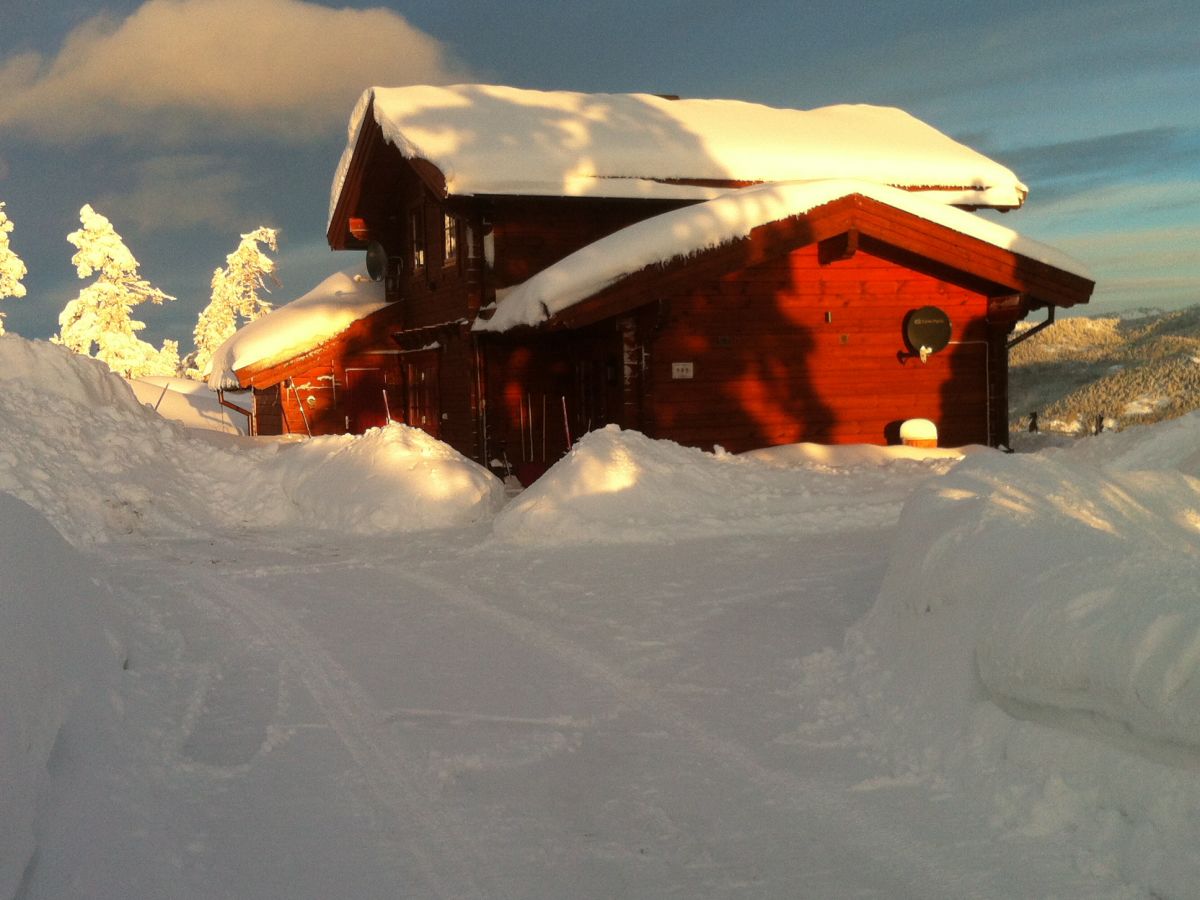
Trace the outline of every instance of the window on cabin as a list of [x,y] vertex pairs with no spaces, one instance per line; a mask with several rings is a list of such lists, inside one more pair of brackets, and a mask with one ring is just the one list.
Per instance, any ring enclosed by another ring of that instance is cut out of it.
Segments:
[[457,260],[458,256],[458,219],[448,214],[444,214],[444,227],[443,258],[444,263],[449,264]]
[[425,265],[425,258],[426,242],[424,213],[422,207],[416,207],[410,212],[411,254],[414,270],[421,268]]

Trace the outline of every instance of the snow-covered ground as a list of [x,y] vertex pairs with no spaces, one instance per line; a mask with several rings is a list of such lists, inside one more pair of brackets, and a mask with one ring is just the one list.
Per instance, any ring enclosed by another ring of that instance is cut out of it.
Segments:
[[155,415],[102,365],[9,335],[0,341],[0,898],[616,897],[1195,897],[1200,879],[1200,608],[1196,603],[1200,525],[1200,416],[1018,454],[799,445],[739,456],[701,452],[611,429],[591,434],[532,488],[511,498],[491,475],[421,433],[395,426],[360,437],[284,442],[189,429]]

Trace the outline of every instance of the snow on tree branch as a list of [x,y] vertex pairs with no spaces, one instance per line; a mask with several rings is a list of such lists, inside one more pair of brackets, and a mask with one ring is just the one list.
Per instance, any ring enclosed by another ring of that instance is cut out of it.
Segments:
[[212,355],[242,324],[253,321],[271,310],[273,306],[258,294],[260,290],[270,292],[268,285],[279,286],[276,263],[260,248],[260,244],[272,251],[277,251],[278,230],[262,226],[241,236],[241,241],[235,251],[226,257],[226,267],[215,269],[211,282],[211,301],[200,314],[194,331],[195,355],[187,374],[197,377],[203,377],[211,366]]
[[96,280],[65,306],[59,317],[60,333],[50,339],[79,353],[100,359],[116,372],[127,377],[176,374],[179,363],[177,342],[166,340],[160,350],[135,336],[146,325],[131,318],[132,307],[147,301],[158,304],[175,299],[139,276],[137,261],[107,218],[85,204],[80,211],[81,228],[67,236],[67,241],[78,249],[71,259],[81,279],[96,275]]
[[[21,281],[28,272],[25,264],[10,246],[9,234],[13,231],[14,226],[4,210],[5,203],[0,200],[0,299],[11,297],[23,297],[27,291]],[[0,334],[4,334],[4,312],[0,312]]]

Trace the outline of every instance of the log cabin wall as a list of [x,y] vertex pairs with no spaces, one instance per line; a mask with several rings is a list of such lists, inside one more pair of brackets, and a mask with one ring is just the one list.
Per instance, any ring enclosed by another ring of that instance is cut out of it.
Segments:
[[[617,421],[609,396],[620,351],[613,325],[605,326],[602,339],[594,331],[533,341],[529,366],[500,349],[498,358],[484,365],[467,323],[498,288],[518,282],[592,241],[646,217],[681,205],[680,201],[602,201],[561,198],[491,198],[484,203],[456,197],[444,205],[413,182],[405,182],[410,193],[401,227],[393,233],[389,253],[399,253],[399,274],[387,296],[402,308],[397,340],[403,349],[402,377],[415,385],[437,379],[436,391],[423,393],[418,405],[426,422],[413,422],[477,461],[486,462],[517,444],[522,435],[532,443],[520,423],[516,400],[500,401],[513,377],[506,365],[513,364],[526,385],[526,415],[534,415],[539,457],[544,443],[552,461],[565,453],[567,433],[574,437],[603,421]],[[444,215],[448,211],[459,220],[455,262],[446,261]],[[481,401],[492,379],[498,379],[486,413]],[[491,234],[492,267],[484,259],[484,235]],[[436,410],[430,411],[431,397],[436,397]],[[535,456],[529,445],[523,455]]]
[[491,455],[516,467],[524,463],[543,467],[555,463],[583,434],[613,422],[627,428],[638,428],[641,422],[630,420],[624,400],[626,388],[622,352],[622,322],[610,320],[585,329],[490,338],[485,344],[486,374],[488,389],[488,436]]
[[[377,187],[362,227],[388,251],[384,291],[390,307],[386,320],[366,326],[365,346],[376,355],[392,354],[392,361],[380,371],[396,401],[389,403],[392,419],[420,427],[473,458],[480,459],[478,396],[469,321],[482,302],[482,258],[479,210],[470,201],[442,201],[405,165],[395,167],[386,185]],[[371,396],[378,392],[377,376],[364,377],[364,389]],[[341,404],[352,403],[361,390],[349,383]],[[342,430],[361,432],[354,418],[342,416]],[[331,348],[335,367],[347,349],[336,342]],[[315,394],[317,408],[323,408],[321,395]],[[285,385],[282,403],[289,403]]]
[[[661,299],[658,323],[645,336],[649,358],[645,373],[644,422],[647,434],[709,449],[716,443],[733,452],[800,441],[885,444],[897,442],[900,422],[909,418],[928,418],[937,425],[942,446],[1002,442],[997,423],[1007,415],[1001,347],[1006,326],[988,326],[985,286],[950,282],[935,267],[901,263],[861,250],[844,260],[822,264],[815,244],[751,267],[675,289]],[[928,304],[946,311],[953,325],[950,345],[924,362],[909,353],[902,336],[905,313]]]
[[420,330],[398,336],[404,349],[399,357],[404,395],[401,414],[396,420],[423,429],[476,461],[482,461],[483,451],[481,439],[478,381],[476,373],[475,347],[466,324],[455,323],[442,328]]
[[268,387],[255,389],[256,415],[256,434],[322,435],[363,432],[370,428],[385,425],[389,416],[398,420],[403,401],[401,372],[395,351],[371,352],[341,355],[333,348],[293,367],[283,380]]
[[398,349],[391,337],[400,308],[389,305],[358,321],[337,336],[301,354],[271,366],[262,366],[240,373],[254,390],[256,434],[323,434],[358,433],[386,423],[389,410],[396,419],[395,407],[402,400]]
[[474,372],[474,350],[468,323],[480,302],[480,255],[475,212],[468,204],[446,205],[425,188],[408,204],[401,252],[403,271],[395,292],[389,292],[389,299],[400,307],[403,330],[394,329],[391,342],[402,350],[401,371],[405,394],[404,413],[399,420],[423,429],[473,459],[481,459],[478,394]]
[[[461,212],[453,212],[432,198],[427,190],[407,205],[400,247],[389,246],[389,256],[401,260],[402,273],[394,289],[388,293],[388,301],[404,304],[403,327],[407,330],[434,326],[465,317],[468,312],[466,293],[468,248],[466,220]],[[453,224],[447,224],[447,216]]]
[[511,197],[491,199],[482,210],[490,225],[494,251],[492,274],[495,287],[507,287],[521,282],[573,252],[626,226],[685,205],[691,201],[570,198]]

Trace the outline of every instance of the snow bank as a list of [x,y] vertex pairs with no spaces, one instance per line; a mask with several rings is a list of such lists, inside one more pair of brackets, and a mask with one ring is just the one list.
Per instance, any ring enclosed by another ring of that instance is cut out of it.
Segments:
[[17,897],[24,871],[35,853],[35,824],[39,798],[50,776],[48,766],[60,734],[78,702],[104,702],[102,687],[113,684],[121,666],[107,644],[96,607],[97,586],[91,581],[89,562],[65,543],[40,513],[13,496],[0,492],[0,811],[0,898]]
[[451,86],[374,87],[363,94],[351,115],[347,143],[331,189],[331,220],[365,115],[372,109],[386,139],[407,158],[425,158],[442,170],[450,194],[504,194],[623,197],[714,196],[713,190],[663,182],[690,180],[778,181],[825,178],[855,178],[924,190],[946,204],[1020,206],[1028,190],[1010,170],[898,109],[865,105],[839,105],[810,110],[781,109],[736,100],[668,99],[648,94],[589,94],[468,84]]
[[1200,574],[1200,480],[1178,468],[1195,469],[1200,441],[1200,416],[1078,443],[1071,448],[1028,455],[978,454],[916,491],[899,518],[897,540],[877,603],[848,639],[847,649],[860,674],[859,693],[867,698],[897,770],[935,779],[959,779],[987,798],[986,814],[1026,835],[1084,830],[1097,855],[1094,861],[1163,896],[1190,896],[1200,876],[1200,865],[1190,851],[1200,839],[1200,787],[1191,776],[1200,757],[1200,609],[1195,600]]
[[[953,451],[915,452],[907,448],[872,448],[869,454],[856,453],[863,448],[821,448],[807,444],[739,456],[701,451],[611,426],[585,435],[568,454],[505,508],[495,521],[495,533],[505,539],[524,542],[656,542],[700,537],[771,533],[784,530],[797,533],[875,526],[892,522],[912,484],[950,467],[962,455]],[[831,464],[840,458],[853,463],[842,470]]]
[[360,265],[329,276],[304,295],[245,325],[223,343],[214,353],[208,382],[211,390],[240,388],[235,372],[250,365],[285,359],[305,349],[314,347],[386,305],[383,282],[371,282]]
[[1119,471],[1130,471],[1156,469],[1170,469],[1200,478],[1200,412],[1193,412],[1173,420],[1157,423],[1152,427],[1137,427],[1118,432],[1104,432],[1087,440],[1070,440],[1063,442],[1060,450],[1069,460]]
[[104,365],[55,346],[6,335],[0,341],[0,491],[12,492],[39,510],[76,545],[102,543],[128,535],[201,536],[215,529],[279,528],[371,530],[398,533],[477,521],[498,503],[504,488],[492,475],[448,447],[396,424],[361,436],[295,442],[255,439],[188,429],[165,420],[138,402],[127,383]]
[[1180,686],[1200,664],[1200,609],[1195,609],[1193,583],[1200,544],[1200,481],[1175,471],[1127,472],[1097,470],[1059,458],[985,455],[971,458],[940,482],[917,491],[900,516],[898,542],[876,607],[864,628],[881,634],[892,633],[897,621],[909,623],[963,613],[975,624],[962,664],[967,674],[976,667],[984,686],[999,699],[1101,713],[1137,733],[1200,746],[1200,704],[1181,702]]
[[322,436],[288,448],[276,459],[276,473],[284,493],[308,525],[361,534],[385,533],[448,527],[479,521],[494,514],[505,501],[503,484],[489,472],[420,429],[396,424],[373,429],[361,436]]
[[575,252],[502,294],[492,319],[476,321],[475,330],[503,331],[518,325],[534,325],[641,269],[698,253],[747,236],[762,225],[800,215],[845,196],[859,194],[957,232],[1084,277],[1091,277],[1084,265],[1052,247],[1024,237],[1010,229],[980,217],[927,199],[925,195],[859,180],[810,181],[764,184],[729,192],[712,200],[674,210],[628,226]]

